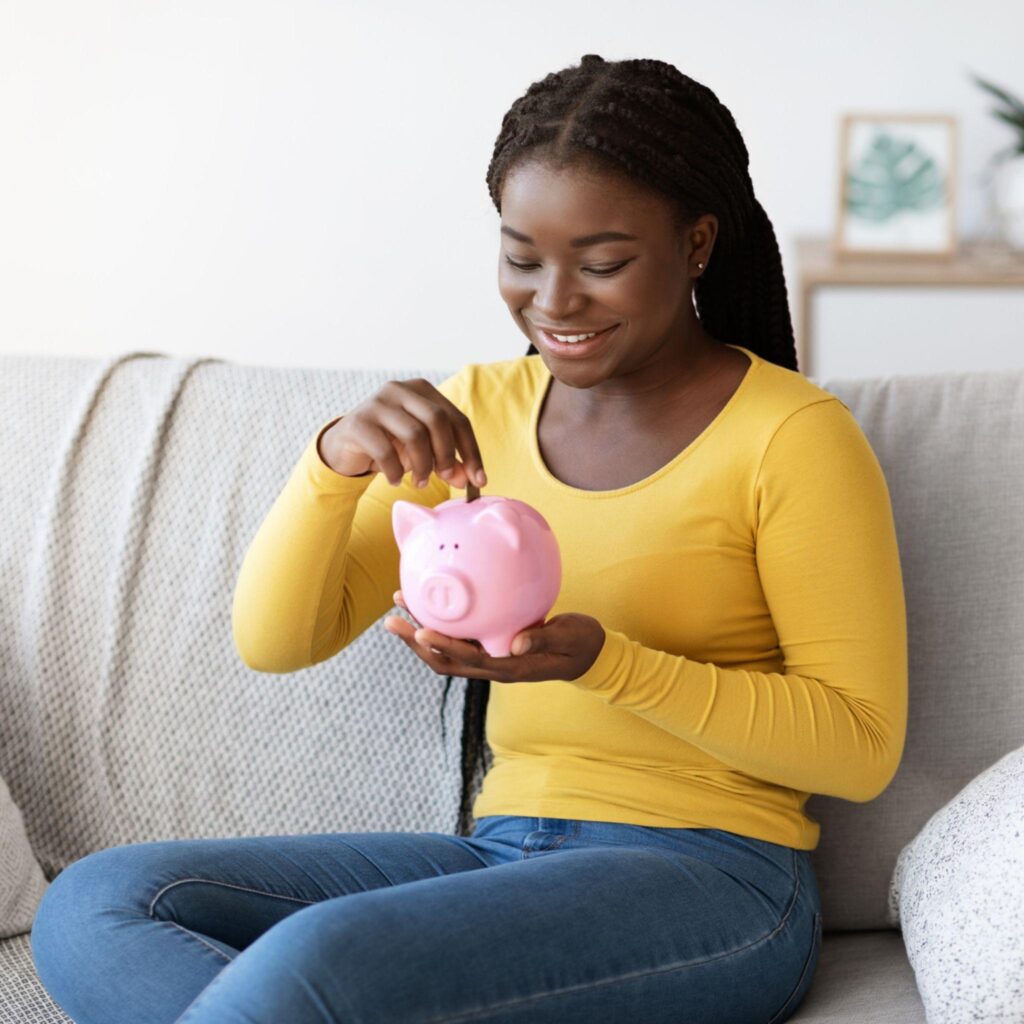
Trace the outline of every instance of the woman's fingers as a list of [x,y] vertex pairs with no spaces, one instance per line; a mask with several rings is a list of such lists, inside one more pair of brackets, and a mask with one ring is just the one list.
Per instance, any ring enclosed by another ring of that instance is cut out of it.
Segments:
[[432,646],[417,639],[416,634],[422,627],[414,627],[399,616],[387,616],[384,624],[386,629],[410,645],[422,652],[429,651],[435,655],[444,655],[445,652],[438,648]]
[[[401,591],[399,590],[394,592],[393,598],[396,604],[406,611],[410,616],[415,624],[415,628],[422,628],[422,624],[418,622],[409,610],[402,597]],[[390,616],[385,622],[386,627],[389,621],[393,620],[404,625],[409,625],[399,616]],[[394,629],[390,629],[391,632],[398,632]]]

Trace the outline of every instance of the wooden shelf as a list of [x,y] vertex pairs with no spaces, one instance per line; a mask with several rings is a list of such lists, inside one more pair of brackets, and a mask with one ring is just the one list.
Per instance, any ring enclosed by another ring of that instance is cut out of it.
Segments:
[[1016,252],[1001,244],[982,240],[964,240],[951,256],[836,256],[829,238],[804,236],[796,238],[797,260],[797,284],[799,299],[796,345],[800,371],[808,377],[815,373],[815,346],[813,336],[813,299],[815,290],[822,287],[1024,287],[1024,252]]

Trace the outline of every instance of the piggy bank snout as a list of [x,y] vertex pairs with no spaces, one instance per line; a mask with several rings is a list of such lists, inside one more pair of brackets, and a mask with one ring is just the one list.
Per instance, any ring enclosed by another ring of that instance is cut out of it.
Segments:
[[444,621],[456,621],[462,619],[469,613],[472,603],[472,588],[466,576],[458,570],[445,569],[432,571],[423,577],[420,586],[420,600],[433,615]]

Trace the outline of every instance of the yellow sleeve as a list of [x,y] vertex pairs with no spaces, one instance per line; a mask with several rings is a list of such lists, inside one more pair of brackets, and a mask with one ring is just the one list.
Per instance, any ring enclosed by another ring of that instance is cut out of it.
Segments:
[[[434,472],[423,489],[414,486],[410,470],[396,487],[381,473],[352,478],[336,473],[320,457],[317,447],[319,438],[340,416],[321,426],[309,442],[249,546],[238,574],[232,608],[232,629],[235,647],[246,666],[265,673],[289,673],[323,662],[341,651],[394,605],[393,594],[399,587],[399,551],[392,527],[392,505],[399,499],[434,507],[452,496],[450,485]],[[467,367],[435,386],[467,415],[465,379]]]
[[781,424],[768,445],[755,483],[756,557],[762,588],[778,637],[784,672],[770,672],[720,667],[646,647],[611,629],[594,665],[573,682],[611,705],[625,708],[747,774],[795,790],[866,802],[878,796],[892,780],[902,756],[907,720],[908,664],[904,591],[894,522],[886,480],[872,448],[846,405],[837,399],[827,399],[799,409]]

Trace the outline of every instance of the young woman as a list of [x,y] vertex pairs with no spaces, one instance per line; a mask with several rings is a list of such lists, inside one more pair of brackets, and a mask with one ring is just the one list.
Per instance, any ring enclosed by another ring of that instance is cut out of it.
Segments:
[[[815,974],[822,934],[819,893],[810,859],[820,828],[802,809],[811,792],[864,802],[884,791],[902,756],[907,700],[906,617],[893,516],[883,472],[849,408],[798,372],[781,262],[773,228],[753,193],[745,146],[731,115],[710,90],[659,60],[606,61],[593,55],[532,85],[505,115],[486,180],[500,218],[499,292],[530,344],[526,357],[466,366],[436,388],[423,379],[393,381],[316,432],[252,543],[240,571],[233,611],[235,641],[246,665],[264,672],[289,673],[335,656],[401,598],[390,510],[398,498],[435,506],[473,483],[536,506],[556,531],[563,563],[563,588],[548,620],[522,632],[509,658],[391,616],[385,624],[440,676],[468,679],[462,818],[458,832],[379,832],[164,841],[115,846],[76,861],[51,884],[36,919],[31,942],[41,981],[78,1024],[346,1024],[358,1022],[685,1022],[780,1024],[799,1006]],[[484,711],[493,762],[471,809],[467,798],[483,745]]]

